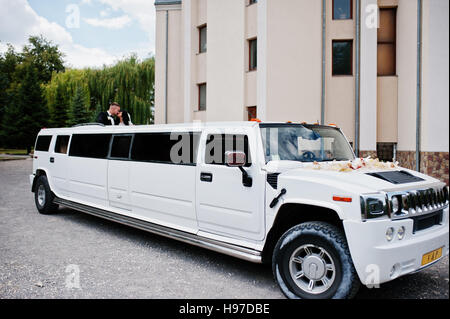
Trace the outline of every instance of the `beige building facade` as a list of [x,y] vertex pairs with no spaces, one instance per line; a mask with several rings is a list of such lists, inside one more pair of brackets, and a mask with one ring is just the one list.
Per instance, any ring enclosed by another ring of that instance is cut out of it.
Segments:
[[201,121],[239,121],[257,118],[263,121],[300,122],[334,124],[342,128],[360,156],[372,155],[388,161],[394,158],[406,167],[419,170],[449,182],[449,0],[181,0],[156,0],[156,45],[155,120],[156,124]]

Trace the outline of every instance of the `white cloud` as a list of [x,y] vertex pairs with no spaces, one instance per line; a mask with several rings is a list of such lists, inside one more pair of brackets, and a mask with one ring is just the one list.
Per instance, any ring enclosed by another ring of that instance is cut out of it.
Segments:
[[103,18],[108,17],[110,15],[111,9],[109,8],[105,10],[103,10],[100,12],[100,16]]
[[123,15],[125,16],[115,17],[116,18],[103,19],[87,18],[83,19],[84,21],[90,25],[97,27],[103,27],[109,29],[116,30],[121,29],[131,24],[132,21],[128,15]]
[[155,22],[155,8],[153,0],[96,0],[103,4],[108,5],[115,11],[122,11],[132,19],[136,19],[140,25],[141,29],[148,33],[150,41],[153,45],[155,36],[154,34]]
[[[96,67],[113,63],[121,56],[114,56],[99,48],[88,48],[75,43],[70,33],[63,27],[40,16],[34,11],[26,0],[0,0],[0,6],[2,9],[0,12],[0,39],[3,43],[0,47],[0,51],[4,52],[7,48],[5,44],[10,43],[16,48],[20,48],[27,43],[29,35],[42,35],[47,39],[60,46],[61,51],[66,54],[65,60],[68,66],[77,67]],[[83,2],[90,2],[83,0]]]

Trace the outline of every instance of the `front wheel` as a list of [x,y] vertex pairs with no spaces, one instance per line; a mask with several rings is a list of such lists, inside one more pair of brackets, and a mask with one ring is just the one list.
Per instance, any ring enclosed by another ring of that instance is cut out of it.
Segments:
[[359,289],[360,283],[353,264],[345,237],[342,231],[330,224],[321,222],[308,222],[292,228],[281,237],[274,250],[272,262],[273,273],[276,280],[285,296],[292,299],[346,299],[354,297]]
[[46,176],[42,175],[37,179],[35,187],[35,203],[39,213],[47,215],[51,214],[56,212],[58,208],[58,205],[53,203],[54,197],[53,193],[52,193]]

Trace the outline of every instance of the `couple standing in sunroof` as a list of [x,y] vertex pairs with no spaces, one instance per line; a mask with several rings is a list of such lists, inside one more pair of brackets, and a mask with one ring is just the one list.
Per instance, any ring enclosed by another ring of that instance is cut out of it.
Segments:
[[130,114],[126,111],[121,109],[120,105],[115,102],[111,103],[108,111],[99,113],[97,118],[97,122],[102,124],[106,126],[114,125],[123,126],[131,126],[133,125]]

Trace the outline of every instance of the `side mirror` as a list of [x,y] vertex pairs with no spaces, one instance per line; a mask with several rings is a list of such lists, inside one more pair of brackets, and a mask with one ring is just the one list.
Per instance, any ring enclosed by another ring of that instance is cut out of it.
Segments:
[[235,151],[237,152],[230,152],[230,151],[225,153],[225,164],[229,167],[238,167],[242,173],[242,182],[245,187],[252,187],[252,178],[251,178],[243,167],[245,166],[247,161],[246,156],[247,155],[243,152]]
[[225,153],[225,162],[227,166],[232,167],[241,167],[245,166],[246,162],[246,154],[243,152],[232,152],[230,151]]

